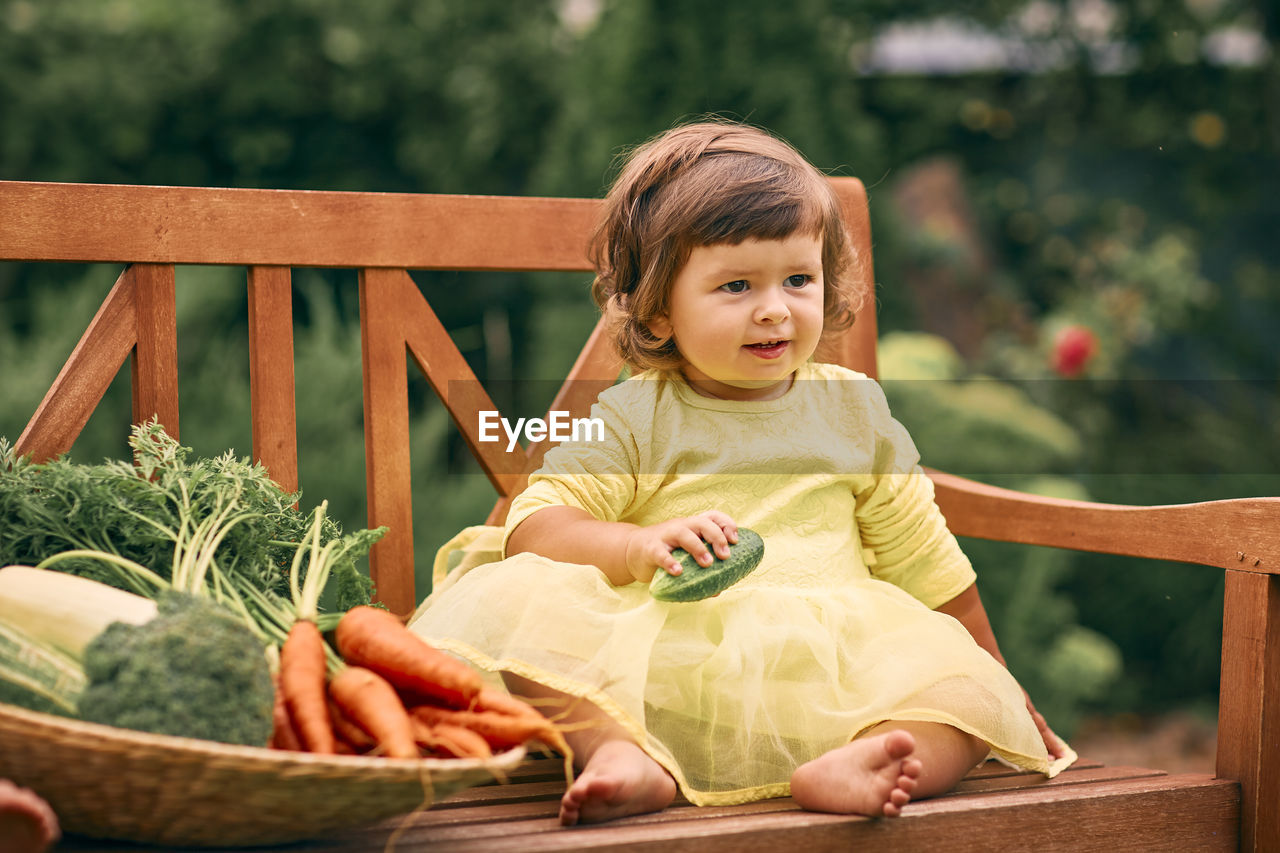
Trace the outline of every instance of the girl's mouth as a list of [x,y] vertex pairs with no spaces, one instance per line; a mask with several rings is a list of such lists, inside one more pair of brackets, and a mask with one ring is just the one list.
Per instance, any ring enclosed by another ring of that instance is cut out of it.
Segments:
[[753,344],[749,344],[744,347],[756,356],[767,359],[774,359],[780,357],[785,351],[789,345],[789,341],[783,340],[776,340]]

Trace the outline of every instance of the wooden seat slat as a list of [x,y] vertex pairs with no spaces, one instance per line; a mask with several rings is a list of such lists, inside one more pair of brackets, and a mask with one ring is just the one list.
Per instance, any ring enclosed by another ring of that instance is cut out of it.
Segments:
[[[818,814],[801,810],[789,800],[764,801],[730,809],[674,807],[657,814],[627,818],[608,824],[563,830],[556,825],[551,802],[545,817],[531,816],[495,824],[438,828],[430,822],[431,812],[420,816],[398,837],[405,850],[446,850],[455,852],[617,850],[713,853],[790,848],[809,850],[848,850],[863,845],[898,851],[947,851],[1124,849],[1129,850],[1236,850],[1235,821],[1239,819],[1235,785],[1198,774],[1138,778],[928,800],[909,805],[900,819],[889,820]],[[374,845],[378,833],[347,836],[353,844]],[[321,848],[342,851],[366,848],[336,846]],[[394,831],[390,822],[379,828],[383,832]]]
[[524,763],[507,774],[505,780],[495,780],[485,783],[479,787],[491,787],[520,782],[565,780],[564,763],[559,757],[539,755],[534,755],[527,758]]
[[[530,837],[563,830],[558,823],[559,796],[552,800],[499,806],[484,810],[472,808],[467,811],[469,816],[487,815],[484,821],[465,825],[451,820],[445,827],[433,812],[425,813],[412,823],[414,832],[433,845],[441,845],[490,839],[498,841],[506,837]],[[631,828],[693,821],[740,820],[782,812],[801,811],[792,799],[783,798],[758,801],[736,806],[717,806],[695,807],[685,803],[675,804],[662,812],[636,816],[615,825]],[[452,816],[447,811],[439,813],[447,819]],[[594,827],[605,830],[611,827]]]
[[1040,789],[1070,785],[1091,784],[1095,782],[1168,775],[1165,771],[1153,769],[1121,766],[1105,766],[1082,770],[1070,769],[1051,779],[1033,773],[1020,773],[1008,776],[995,776],[979,778],[966,777],[952,791],[938,796],[954,797],[983,794],[1001,791]]
[[504,785],[488,786],[466,789],[441,802],[440,807],[444,809],[459,804],[521,802],[552,796],[558,799],[565,790],[565,781],[562,775],[555,779],[542,781],[518,782]]
[[[527,758],[524,763],[508,774],[505,780],[495,780],[468,790],[473,791],[481,791],[486,788],[499,787],[507,784],[564,780],[563,764],[560,758],[537,755]],[[994,760],[989,760],[977,766],[966,776],[966,780],[973,780],[1028,775],[1026,771],[1006,765]],[[1078,759],[1066,772],[1071,773],[1100,768],[1105,766],[1100,762],[1086,757]],[[455,797],[468,796],[467,792],[459,792]]]
[[[349,853],[381,849],[394,837],[396,850],[483,853],[598,850],[727,853],[788,848],[817,851],[871,848],[926,853],[942,848],[951,851],[1069,851],[1088,850],[1165,851],[1174,850],[1225,851],[1237,849],[1239,812],[1238,785],[1203,774],[1149,776],[938,798],[909,804],[901,818],[892,820],[820,814],[802,810],[789,799],[767,800],[736,807],[674,806],[660,813],[627,818],[607,824],[563,829],[556,822],[557,799],[429,811],[289,848],[299,853]],[[58,846],[60,853],[122,853],[131,846],[71,837]]]
[[[1026,771],[1003,764],[995,760],[988,760],[970,772],[965,778],[969,780],[1010,776],[1025,775]],[[1079,758],[1067,771],[1098,768],[1103,766],[1100,762],[1086,758]]]
[[[538,799],[517,802],[476,804],[453,807],[439,807],[417,814],[409,823],[415,827],[430,827],[433,838],[446,827],[465,826],[493,825],[522,820],[544,818],[553,820],[557,818],[560,798],[558,794]],[[396,826],[397,820],[386,821],[386,826]]]
[[[493,786],[476,789],[468,796],[451,798],[435,810],[418,815],[410,824],[414,828],[405,841],[419,842],[414,836],[420,834],[423,842],[439,845],[519,836],[523,839],[560,829],[555,822],[561,785],[538,786],[541,799],[526,800],[523,794],[512,801],[495,802]],[[1012,791],[1044,791],[1054,788],[1122,782],[1167,776],[1163,772],[1141,768],[1099,766],[1086,770],[1072,769],[1049,781],[1035,774],[1017,773],[1012,776],[983,776],[981,767],[946,799],[965,798],[976,803],[994,794],[1006,794]],[[733,819],[741,821],[767,814],[802,812],[792,799],[783,798],[753,802],[737,806],[711,806],[699,808],[679,803],[660,813],[629,818],[625,823],[630,827],[697,820]],[[929,810],[932,800],[911,805],[908,814]]]
[[[1083,768],[1074,766],[1051,780],[1037,774],[1013,770],[998,775],[976,770],[959,783],[953,791],[940,796],[949,797],[983,794],[999,791],[1046,788],[1143,777],[1166,776],[1165,771],[1136,767],[1095,765]],[[559,798],[564,788],[564,778],[544,778],[540,776],[530,780],[514,780],[507,784],[481,786],[460,792],[437,805],[442,810],[488,804],[523,802],[549,797]],[[779,800],[773,800],[774,806],[764,806],[754,803],[741,806],[719,807],[703,807],[700,811],[713,816],[718,808],[732,811],[775,808]],[[677,804],[689,805],[679,800]]]

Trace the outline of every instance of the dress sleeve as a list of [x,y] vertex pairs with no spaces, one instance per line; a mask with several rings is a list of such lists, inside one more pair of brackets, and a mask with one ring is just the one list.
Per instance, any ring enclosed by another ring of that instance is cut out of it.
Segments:
[[870,382],[871,423],[876,435],[873,469],[868,486],[856,495],[856,517],[864,548],[873,552],[873,564],[868,567],[873,576],[902,588],[930,608],[937,608],[962,592],[976,580],[976,574],[947,525],[935,501],[933,484],[919,465],[919,453],[905,428],[891,417],[880,386]]
[[542,466],[531,477],[527,488],[513,501],[508,514],[502,541],[503,553],[506,557],[507,540],[518,525],[538,510],[552,506],[572,506],[583,510],[600,520],[617,521],[635,501],[637,490],[637,469],[640,450],[633,431],[629,427],[625,411],[603,399],[592,407],[591,417],[603,421],[603,439],[567,442],[549,450],[544,457]]

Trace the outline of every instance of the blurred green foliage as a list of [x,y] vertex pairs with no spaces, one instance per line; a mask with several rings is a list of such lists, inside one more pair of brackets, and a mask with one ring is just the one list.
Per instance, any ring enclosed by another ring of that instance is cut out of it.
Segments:
[[[1149,504],[1280,491],[1280,447],[1276,447],[1280,246],[1280,99],[1280,17],[1271,4],[1236,0],[963,0],[797,0],[791,3],[654,0],[256,0],[57,0],[0,0],[0,179],[430,192],[600,194],[619,152],[681,120],[713,112],[766,126],[799,146],[820,168],[864,178],[871,195],[881,329],[919,330],[924,313],[912,278],[933,271],[966,283],[983,345],[950,358],[949,375],[969,378],[944,394],[899,393],[902,420],[917,434],[928,464],[1021,477],[1029,488],[1072,486],[1096,499]],[[991,612],[1022,678],[1048,694],[1065,679],[1081,686],[1059,705],[1146,708],[1214,696],[1222,580],[1214,570],[972,544]],[[516,415],[537,415],[550,399],[541,381],[563,375],[595,318],[583,276],[414,275],[479,375],[506,388],[498,402]],[[358,330],[354,273],[311,269],[294,274],[301,484],[309,499],[327,498],[345,527],[364,522]],[[0,264],[0,434],[16,438],[119,271],[104,266]],[[250,449],[243,272],[201,268],[179,273],[182,440],[203,454]],[[412,389],[419,584],[425,592],[433,549],[464,525],[481,521],[493,497],[424,382]],[[1017,56],[1046,63],[942,75],[876,70],[878,37],[898,26],[938,19],[980,27],[1022,45]],[[988,262],[975,267],[950,233],[904,218],[892,193],[916,165],[941,156],[956,164]],[[110,391],[72,453],[87,460],[124,453],[129,407],[126,373]],[[1063,381],[1049,367],[1055,332],[1070,324],[1091,328],[1099,347],[1080,379]],[[1213,61],[1207,48],[1226,28],[1253,34],[1264,48],[1245,64]],[[1109,681],[1110,660],[1102,634],[1122,653],[1125,678]],[[990,416],[1004,407],[1035,414],[1002,427]],[[964,441],[946,430],[963,420]]]
[[[941,338],[917,332],[887,332],[880,337],[878,359],[883,385],[894,416],[908,426],[922,457],[930,467],[1031,493],[1070,499],[1089,498],[1078,484],[1055,472],[1069,470],[1079,462],[1083,448],[1078,432],[1014,383],[972,373],[952,346]],[[1008,665],[1058,732],[1072,732],[1083,710],[1113,690],[1122,672],[1122,654],[1115,641],[1080,623],[1078,609],[1061,588],[1073,572],[1072,554],[1054,549],[1018,548],[999,543],[967,541],[964,548],[979,572],[979,586]]]

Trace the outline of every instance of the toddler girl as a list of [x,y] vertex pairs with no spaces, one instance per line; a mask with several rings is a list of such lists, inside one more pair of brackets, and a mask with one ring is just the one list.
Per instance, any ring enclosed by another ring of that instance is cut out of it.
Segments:
[[[635,375],[602,394],[591,414],[606,423],[605,439],[564,444],[552,450],[509,512],[499,561],[464,566],[440,582],[411,625],[423,638],[503,677],[513,692],[570,708],[568,738],[581,771],[561,801],[562,824],[663,809],[678,791],[694,804],[730,804],[790,794],[806,809],[894,817],[909,800],[945,792],[988,755],[1050,775],[1073,761],[1004,667],[974,583],[975,574],[945,526],[909,435],[889,414],[880,386],[861,374],[812,360],[823,333],[848,328],[859,300],[851,284],[855,263],[838,203],[826,179],[790,146],[754,128],[713,121],[676,128],[634,151],[611,190],[593,247],[596,299],[612,322],[616,344]],[[656,571],[680,571],[671,550],[684,547],[705,565],[736,541],[739,524],[762,534],[766,555],[756,572],[716,597],[693,603],[659,603],[646,587]]]

